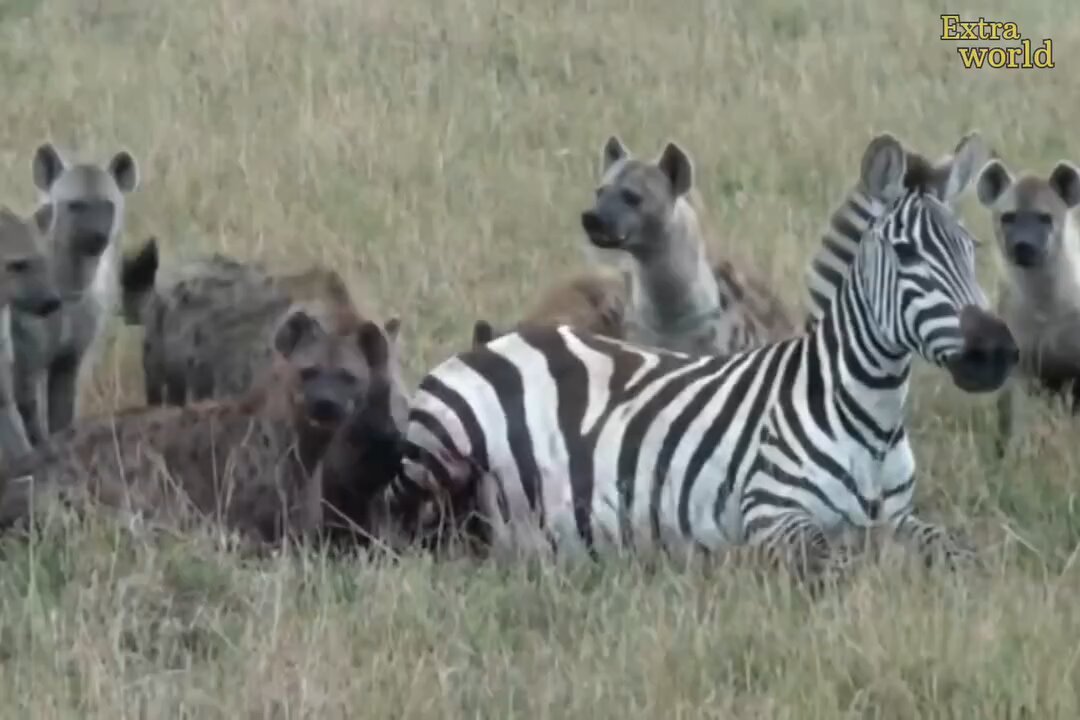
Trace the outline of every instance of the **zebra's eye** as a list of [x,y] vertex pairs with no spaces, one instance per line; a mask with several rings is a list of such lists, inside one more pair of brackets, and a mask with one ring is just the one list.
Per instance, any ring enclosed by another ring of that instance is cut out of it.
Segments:
[[902,265],[909,265],[916,264],[921,261],[921,254],[918,248],[914,243],[909,242],[895,243],[893,248],[899,261]]

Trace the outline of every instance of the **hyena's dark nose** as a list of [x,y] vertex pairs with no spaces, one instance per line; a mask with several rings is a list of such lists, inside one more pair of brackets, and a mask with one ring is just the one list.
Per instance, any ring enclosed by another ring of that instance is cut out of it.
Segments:
[[581,220],[582,226],[590,242],[599,248],[611,249],[620,247],[619,241],[612,234],[600,214],[593,210],[582,212]]
[[598,214],[594,210],[589,210],[582,213],[581,218],[582,226],[586,233],[590,235],[604,233],[604,228],[603,223]]
[[324,397],[311,399],[307,404],[308,414],[314,420],[321,423],[334,423],[342,421],[344,410],[341,403],[333,399]]
[[92,256],[102,255],[109,241],[109,233],[94,230],[96,231],[87,231],[79,234],[76,241],[78,249],[81,253]]
[[1039,246],[1034,243],[1026,241],[1020,241],[1013,244],[1011,255],[1015,264],[1021,267],[1032,267],[1038,264],[1041,255]]
[[47,316],[59,309],[61,305],[61,301],[59,297],[55,295],[51,295],[41,299],[37,304],[36,311],[38,315]]

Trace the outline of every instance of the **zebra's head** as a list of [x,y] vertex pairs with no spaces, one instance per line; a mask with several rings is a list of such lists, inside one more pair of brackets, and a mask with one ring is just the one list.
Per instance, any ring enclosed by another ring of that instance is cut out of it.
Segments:
[[892,189],[893,199],[885,213],[872,225],[860,247],[855,282],[859,283],[869,311],[879,329],[885,352],[910,351],[949,371],[956,386],[967,392],[989,392],[1001,387],[1018,360],[1018,348],[1006,324],[990,311],[988,300],[977,279],[975,267],[975,240],[947,204],[925,188],[903,188],[907,160],[899,142],[886,133],[874,139],[865,157],[862,170],[864,179]]

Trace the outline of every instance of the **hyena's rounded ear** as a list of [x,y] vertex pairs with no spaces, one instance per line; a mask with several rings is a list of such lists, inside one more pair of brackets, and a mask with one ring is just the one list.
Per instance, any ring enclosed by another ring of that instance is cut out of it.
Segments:
[[987,162],[982,168],[976,181],[976,196],[982,206],[989,207],[994,205],[1002,195],[1013,183],[1013,177],[1002,161],[995,158]]
[[48,192],[53,184],[66,168],[66,163],[57,148],[50,142],[45,142],[36,149],[32,162],[32,175],[35,186],[43,192]]
[[991,151],[988,145],[978,130],[972,130],[960,139],[950,160],[948,173],[943,190],[943,201],[948,203],[965,191],[991,157]]
[[399,334],[401,327],[401,319],[395,316],[388,319],[384,324],[384,329],[388,338],[391,343],[396,343],[399,338]]
[[1070,209],[1080,204],[1080,174],[1075,166],[1070,162],[1061,159],[1049,175],[1049,185]]
[[604,173],[615,163],[625,158],[629,157],[630,153],[619,137],[613,134],[607,140],[604,144],[601,151],[601,172]]
[[303,310],[298,309],[292,312],[279,326],[275,334],[273,344],[276,351],[285,357],[289,357],[297,348],[320,332],[321,328],[316,320]]
[[383,330],[376,323],[369,321],[364,321],[357,331],[357,342],[370,367],[383,367],[389,362],[389,344]]
[[137,164],[133,156],[127,150],[121,150],[111,159],[108,165],[108,172],[114,179],[119,189],[125,194],[134,191],[139,185],[139,173]]
[[860,168],[860,182],[864,190],[878,199],[889,200],[898,196],[903,192],[903,183],[906,170],[906,154],[899,140],[890,133],[882,133],[872,139],[865,149]]
[[152,289],[155,283],[160,261],[158,243],[156,236],[150,236],[139,250],[125,255],[121,258],[120,283],[122,292],[139,294],[147,292]]
[[493,326],[486,320],[481,319],[475,321],[473,330],[472,343],[472,348],[475,349],[482,347],[493,340],[495,336],[495,332]]
[[670,182],[674,197],[680,197],[689,192],[693,184],[693,164],[686,152],[676,142],[668,142],[663,151],[658,162],[658,166]]

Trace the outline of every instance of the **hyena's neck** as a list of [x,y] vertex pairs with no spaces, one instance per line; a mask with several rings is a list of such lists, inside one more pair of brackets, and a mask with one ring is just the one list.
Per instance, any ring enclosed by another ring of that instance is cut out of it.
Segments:
[[650,244],[654,249],[653,254],[637,262],[632,275],[632,296],[641,320],[658,331],[693,331],[688,325],[700,318],[703,324],[710,315],[719,309],[719,292],[709,261],[696,213],[687,201],[681,199],[676,203],[675,211],[663,231],[663,237]]

